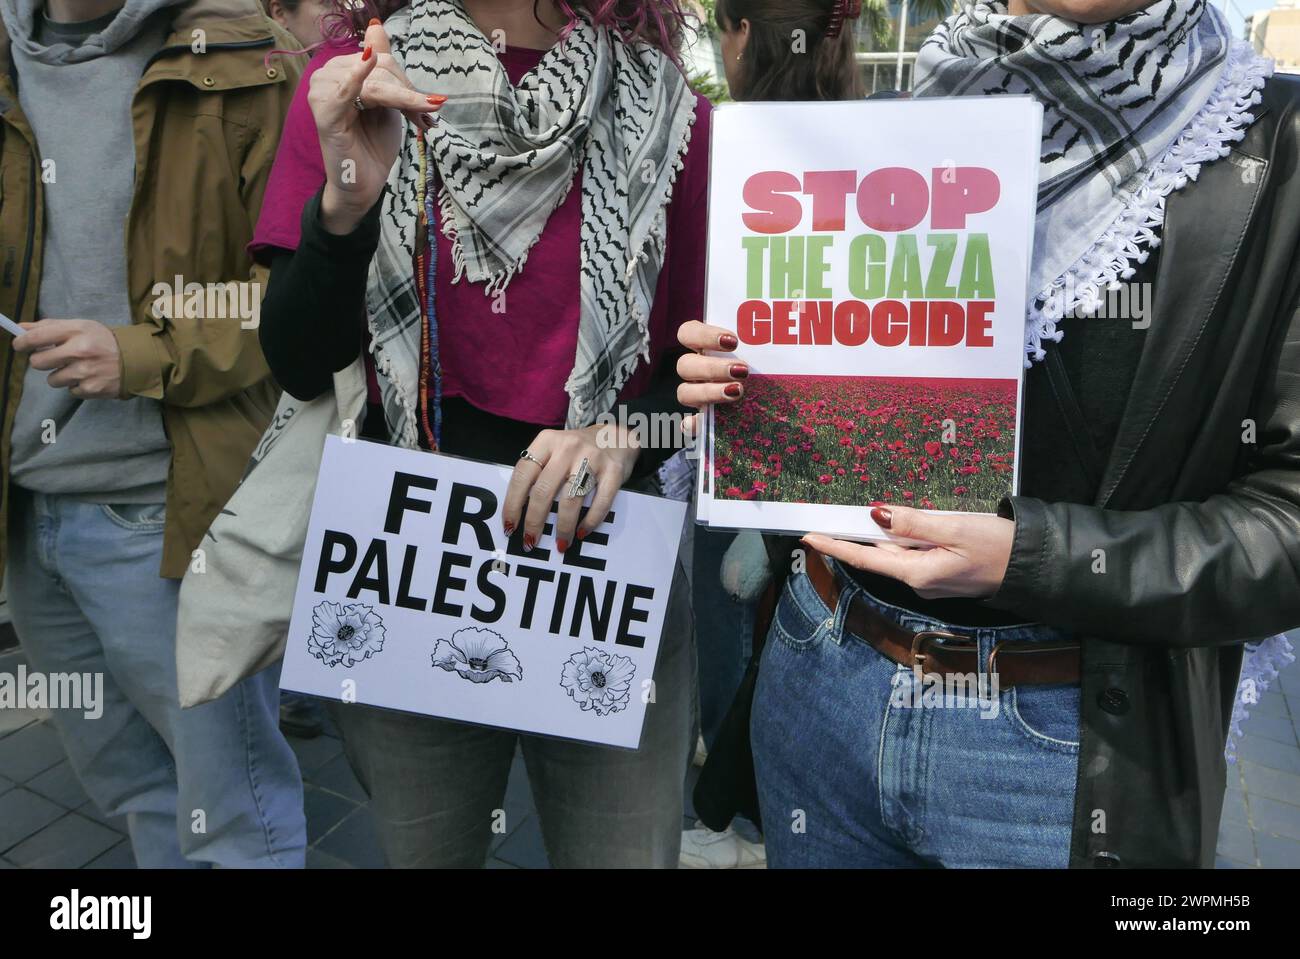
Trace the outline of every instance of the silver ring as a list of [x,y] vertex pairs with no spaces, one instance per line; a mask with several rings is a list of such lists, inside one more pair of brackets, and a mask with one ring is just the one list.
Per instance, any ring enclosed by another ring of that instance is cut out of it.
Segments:
[[594,478],[589,469],[589,462],[587,458],[583,458],[576,472],[570,478],[570,485],[568,491],[568,498],[584,498],[595,486]]
[[518,459],[523,460],[527,460],[541,467],[545,465],[533,455],[528,449],[525,449],[519,454]]
[[367,108],[361,98],[360,94],[358,94],[354,97],[353,104],[358,111],[364,112]]

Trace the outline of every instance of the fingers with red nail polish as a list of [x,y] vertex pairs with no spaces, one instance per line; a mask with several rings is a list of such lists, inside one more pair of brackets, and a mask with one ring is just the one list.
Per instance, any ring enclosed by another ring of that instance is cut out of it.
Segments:
[[696,321],[688,321],[678,328],[678,342],[689,351],[677,359],[677,374],[681,381],[677,390],[677,401],[685,406],[701,409],[712,404],[739,399],[743,394],[743,388],[735,381],[746,380],[751,372],[748,364],[716,354],[734,352],[739,344],[737,335],[732,331]]

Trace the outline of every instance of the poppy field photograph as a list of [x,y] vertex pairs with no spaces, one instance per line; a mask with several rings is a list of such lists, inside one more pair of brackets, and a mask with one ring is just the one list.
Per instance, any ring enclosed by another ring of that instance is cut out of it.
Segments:
[[993,512],[1012,488],[1016,449],[1016,383],[1015,379],[921,378],[754,374],[747,380],[741,401],[715,407],[713,460],[714,497],[721,500],[864,506],[887,503],[950,511]]

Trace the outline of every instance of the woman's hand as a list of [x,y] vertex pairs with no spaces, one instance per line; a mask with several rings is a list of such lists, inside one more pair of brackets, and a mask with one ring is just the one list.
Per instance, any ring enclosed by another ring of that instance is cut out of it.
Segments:
[[877,524],[895,534],[934,544],[933,548],[908,547],[887,542],[870,545],[847,542],[820,534],[807,533],[802,542],[855,568],[894,578],[910,586],[922,599],[961,598],[985,598],[997,592],[1004,578],[1011,555],[1015,522],[1000,517],[976,514],[938,514],[912,508],[891,506],[873,508],[872,518]]
[[[639,454],[634,433],[611,424],[572,430],[543,430],[527,448],[532,459],[521,457],[508,484],[503,511],[503,527],[507,535],[512,535],[517,527],[526,500],[528,509],[523,519],[525,551],[531,550],[538,542],[553,501],[560,500],[554,530],[557,549],[564,553],[575,538],[582,539],[603,522],[617,492],[630,476]],[[578,519],[585,496],[569,497],[570,482],[585,458],[595,486],[591,504],[580,525]]]
[[[692,352],[680,357],[677,364],[677,374],[683,381],[677,390],[678,403],[702,409],[709,404],[734,402],[742,397],[744,391],[742,381],[749,375],[749,369],[747,365],[732,358],[703,356],[704,351],[732,352],[739,346],[736,336],[728,330],[695,321],[688,321],[680,326],[678,332],[679,343]],[[689,434],[694,432],[696,416],[691,414],[683,422],[683,430]]]
[[[375,18],[367,28],[363,53],[336,57],[321,66],[311,77],[308,98],[318,129],[326,176],[321,206],[322,225],[333,234],[349,234],[379,199],[403,140],[403,115],[422,132],[432,126],[429,114],[436,111],[447,98],[417,92],[393,57],[382,24]],[[358,96],[365,109],[356,106]]]

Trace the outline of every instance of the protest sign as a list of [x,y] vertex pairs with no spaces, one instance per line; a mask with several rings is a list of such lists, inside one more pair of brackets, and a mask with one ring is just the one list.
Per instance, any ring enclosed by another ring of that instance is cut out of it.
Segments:
[[868,517],[872,504],[893,503],[946,511],[990,512],[1016,488],[1027,278],[1034,224],[1042,109],[1030,97],[1006,97],[727,105],[714,112],[711,151],[707,322],[734,331],[740,344],[735,355],[751,368],[742,400],[710,408],[699,491],[699,520],[718,527],[824,532],[856,539],[888,538]]
[[330,436],[326,441],[295,599],[281,682],[283,689],[456,720],[629,748],[638,746],[646,704],[654,698],[652,677],[676,562],[685,504],[627,491],[618,494],[607,520],[561,555],[555,548],[553,508],[536,548],[524,551],[521,528],[508,540],[502,527],[501,508],[511,471],[504,467]]

